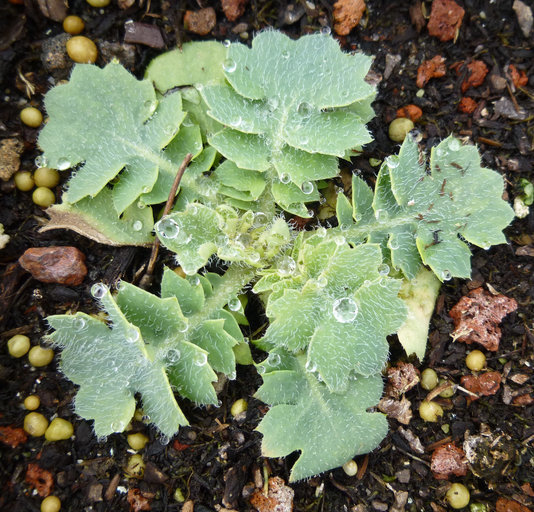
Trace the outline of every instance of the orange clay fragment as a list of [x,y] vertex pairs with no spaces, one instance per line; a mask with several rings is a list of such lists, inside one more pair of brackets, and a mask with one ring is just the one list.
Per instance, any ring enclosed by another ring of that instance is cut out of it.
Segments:
[[[490,396],[496,394],[500,388],[501,380],[501,373],[493,371],[495,372],[487,372],[477,376],[471,375],[466,375],[461,378],[461,385],[467,390],[480,396]],[[477,397],[470,395],[470,400],[476,400]]]
[[522,87],[526,86],[528,82],[528,78],[524,70],[519,70],[511,63],[508,67],[509,74],[515,87]]
[[464,14],[465,10],[452,0],[433,0],[430,17],[427,27],[430,35],[438,38],[443,42],[449,41],[457,38]]
[[153,493],[142,493],[141,489],[135,488],[128,489],[127,500],[130,506],[130,512],[136,512],[147,511],[151,510],[150,501],[148,498],[149,496],[153,497]]
[[361,19],[366,7],[365,0],[338,0],[333,7],[334,31],[341,36],[348,35],[353,28],[357,26]]
[[465,65],[464,61],[456,63],[451,67],[456,70],[457,75],[461,75],[467,67],[467,74],[461,85],[462,94],[471,87],[478,87],[483,83],[484,79],[488,72],[488,68],[484,62],[480,60],[474,60]]
[[293,501],[294,491],[290,487],[286,486],[284,480],[279,477],[271,477],[268,481],[268,494],[266,497],[262,490],[257,489],[250,498],[250,503],[256,508],[258,512],[266,512],[289,511],[293,509]]
[[0,442],[4,443],[12,448],[15,448],[21,444],[25,443],[27,440],[27,435],[25,431],[21,428],[17,428],[9,426],[0,426]]
[[525,506],[514,500],[512,500],[502,497],[497,500],[496,507],[496,512],[531,512],[531,509]]
[[460,477],[461,476],[466,476],[468,467],[464,451],[460,448],[451,443],[440,446],[433,451],[431,462],[431,470],[435,478],[439,480],[448,480],[449,477],[453,475]]
[[518,306],[516,301],[501,294],[494,295],[479,287],[469,292],[467,296],[462,297],[458,303],[452,308],[449,314],[456,324],[452,335],[455,340],[469,344],[477,342],[487,349],[494,352],[498,350],[502,330],[497,326],[506,315],[516,310]]
[[41,468],[38,464],[30,463],[27,469],[25,480],[28,485],[36,489],[37,493],[42,497],[46,497],[50,495],[53,488],[53,476],[49,471]]
[[469,114],[473,113],[476,108],[477,108],[478,104],[476,101],[469,97],[463,97],[458,105],[458,110],[463,113]]
[[408,118],[414,122],[418,120],[422,117],[422,109],[417,106],[413,104],[410,104],[405,106],[398,109],[396,113],[397,117]]
[[446,73],[445,60],[442,56],[438,55],[431,59],[423,62],[418,68],[417,79],[416,83],[418,88],[423,88],[426,84],[431,78],[436,78],[443,77]]

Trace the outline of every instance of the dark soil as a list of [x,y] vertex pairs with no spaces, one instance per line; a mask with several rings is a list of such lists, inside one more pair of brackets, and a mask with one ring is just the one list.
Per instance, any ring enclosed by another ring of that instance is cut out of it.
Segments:
[[[28,464],[36,464],[51,474],[54,484],[53,493],[62,499],[62,511],[115,511],[136,509],[127,502],[128,489],[138,489],[150,500],[150,511],[177,511],[184,505],[173,498],[177,487],[194,505],[194,512],[210,512],[223,505],[241,512],[253,510],[245,496],[251,482],[266,471],[287,481],[294,457],[282,460],[260,458],[260,435],[254,430],[266,409],[264,405],[251,397],[261,382],[253,369],[240,367],[236,381],[225,385],[220,395],[221,408],[196,408],[185,402],[183,406],[191,424],[165,446],[143,423],[133,423],[133,429],[149,433],[151,439],[143,454],[148,467],[142,480],[125,478],[123,469],[130,454],[124,433],[111,436],[101,443],[92,434],[91,425],[71,412],[75,387],[56,371],[55,362],[41,369],[31,368],[26,358],[12,359],[5,343],[15,333],[27,334],[35,345],[47,330],[46,315],[79,310],[94,312],[89,290],[95,281],[133,280],[150,255],[147,249],[105,247],[66,231],[38,232],[47,215],[31,202],[31,192],[16,191],[12,181],[1,182],[0,221],[12,239],[0,255],[0,426],[21,427],[26,413],[21,401],[34,392],[42,399],[39,411],[49,418],[58,415],[73,422],[76,434],[71,440],[48,444],[43,438],[30,438],[15,449],[0,441],[0,511],[38,511],[42,499],[26,480]],[[485,433],[495,442],[488,456],[464,477],[451,477],[469,487],[472,503],[488,506],[470,510],[494,510],[498,498],[507,498],[532,509],[534,499],[534,404],[518,405],[513,398],[524,395],[534,398],[534,316],[533,239],[534,215],[530,215],[506,229],[508,244],[473,252],[473,282],[453,280],[443,286],[432,321],[428,354],[420,369],[430,366],[456,383],[469,372],[464,363],[466,345],[452,340],[453,323],[447,312],[472,287],[489,285],[518,302],[518,310],[503,319],[500,351],[488,354],[488,368],[500,372],[503,380],[499,393],[473,402],[459,390],[452,398],[437,398],[446,411],[440,422],[424,423],[416,412],[426,392],[418,386],[406,394],[415,414],[408,427],[390,420],[390,434],[374,452],[357,460],[360,468],[357,477],[348,477],[340,468],[305,482],[293,483],[295,511],[444,510],[448,481],[434,479],[429,466],[433,447],[450,441],[461,447],[466,436]],[[351,166],[372,181],[374,171],[368,158],[382,158],[398,149],[386,134],[397,108],[413,102],[421,107],[424,115],[417,124],[427,149],[452,132],[479,147],[484,164],[504,174],[509,201],[520,193],[519,178],[533,179],[534,120],[534,40],[523,37],[510,0],[466,0],[460,3],[466,11],[457,41],[442,43],[424,28],[418,34],[408,12],[412,1],[368,0],[368,9],[361,24],[340,41],[346,50],[359,49],[376,57],[372,69],[379,84],[375,109],[377,116],[370,126],[375,140]],[[214,6],[218,23],[207,38],[240,40],[234,26],[251,37],[254,32],[270,25],[296,37],[332,23],[332,3],[318,0],[314,9],[289,26],[286,1],[250,0],[242,17],[233,22],[227,21],[218,2],[206,0],[180,2],[143,0],[122,11],[114,2],[103,10],[91,8],[84,0],[70,0],[69,13],[81,15],[86,22],[85,34],[100,43],[123,43],[125,21],[132,20],[159,26],[167,48],[198,37],[184,30],[182,22],[185,9]],[[25,143],[21,167],[32,171],[37,131],[20,125],[19,110],[30,102],[37,107],[54,80],[68,76],[68,69],[51,74],[44,69],[40,56],[48,39],[62,33],[61,24],[45,18],[38,6],[47,2],[25,0],[25,6],[4,2],[0,8],[0,77],[3,98],[0,107],[0,139],[17,137]],[[71,244],[86,254],[89,273],[82,286],[72,287],[39,283],[15,263],[28,247]],[[483,59],[491,73],[506,80],[509,85],[500,91],[489,74],[480,86],[464,93],[479,103],[473,115],[458,112],[464,71],[458,74],[450,67],[457,62]],[[420,63],[437,55],[446,57],[447,75],[430,80],[422,97],[417,97],[416,75]],[[129,54],[129,68],[140,78],[150,58],[162,52],[137,43],[131,50],[112,50],[117,55]],[[495,101],[507,97],[527,113],[520,121],[495,113]],[[525,71],[531,82],[523,88],[513,88],[505,69],[511,64]],[[247,417],[240,423],[229,414],[231,404],[242,396],[249,401]],[[401,428],[419,438],[424,451],[420,454],[401,432]],[[392,339],[392,364],[406,359],[399,345]],[[398,65],[385,76],[386,62],[394,56],[401,56]],[[28,100],[28,82],[36,89]],[[158,269],[162,267],[168,255],[161,254]]]

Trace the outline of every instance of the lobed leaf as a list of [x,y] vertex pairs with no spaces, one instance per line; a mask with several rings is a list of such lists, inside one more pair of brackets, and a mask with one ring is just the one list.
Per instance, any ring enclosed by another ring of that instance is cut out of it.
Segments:
[[344,393],[338,394],[331,392],[328,387],[305,369],[305,356],[297,355],[283,360],[278,366],[263,374],[264,383],[258,390],[255,396],[272,406],[256,429],[263,434],[262,455],[269,457],[284,457],[297,450],[302,452],[291,470],[290,481],[302,480],[342,465],[355,456],[373,450],[387,434],[387,421],[384,415],[377,413],[370,413],[365,410],[375,405],[380,398],[383,386],[380,374],[367,377],[359,376],[350,380]]

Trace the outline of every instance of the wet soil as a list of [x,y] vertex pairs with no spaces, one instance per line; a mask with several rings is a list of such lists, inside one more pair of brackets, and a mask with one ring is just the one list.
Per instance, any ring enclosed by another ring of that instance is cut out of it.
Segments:
[[[128,503],[128,489],[138,489],[153,511],[213,511],[224,505],[241,512],[253,510],[246,497],[251,483],[267,473],[287,479],[296,455],[282,460],[260,458],[260,435],[254,430],[267,408],[251,396],[261,383],[253,368],[239,368],[236,381],[223,385],[220,408],[196,408],[184,401],[182,405],[191,424],[165,445],[141,422],[134,422],[133,429],[147,433],[151,439],[143,453],[148,466],[143,479],[125,478],[124,467],[130,454],[125,435],[112,435],[103,443],[93,436],[90,424],[72,413],[74,386],[57,372],[55,362],[39,370],[28,365],[27,358],[12,359],[7,352],[7,339],[17,333],[27,334],[35,345],[47,328],[45,316],[68,311],[94,311],[89,290],[94,281],[136,280],[137,271],[148,261],[149,250],[137,248],[109,248],[65,231],[38,233],[47,215],[31,202],[31,193],[17,191],[11,181],[4,181],[0,190],[0,221],[12,239],[0,255],[0,425],[21,428],[26,411],[22,407],[23,398],[35,392],[42,399],[39,411],[49,418],[58,415],[73,422],[76,434],[71,440],[48,444],[43,438],[31,438],[14,448],[0,441],[0,511],[38,511],[42,498],[27,480],[28,466],[36,464],[53,478],[53,493],[61,498],[64,511],[103,511],[144,510]],[[469,372],[464,363],[466,346],[451,339],[454,326],[448,312],[461,297],[476,286],[490,286],[517,301],[520,307],[502,321],[502,338],[498,353],[488,353],[488,369],[500,372],[503,379],[499,393],[473,401],[459,390],[451,398],[438,398],[446,413],[438,423],[424,423],[416,412],[427,392],[417,386],[406,394],[415,414],[408,426],[390,419],[390,433],[375,452],[358,458],[359,473],[350,478],[340,469],[291,486],[295,492],[294,511],[325,511],[446,510],[447,481],[434,479],[429,467],[433,448],[451,441],[459,446],[471,435],[483,433],[494,442],[486,459],[475,461],[465,477],[451,477],[469,487],[473,510],[494,510],[498,499],[513,499],[517,504],[501,510],[533,510],[534,494],[534,400],[518,403],[517,396],[534,397],[533,213],[524,218],[516,220],[506,231],[508,243],[486,251],[474,248],[472,281],[450,280],[442,288],[432,320],[427,357],[418,368],[433,367],[439,375],[456,383]],[[484,164],[505,176],[507,198],[511,201],[520,193],[519,178],[533,179],[534,93],[534,40],[523,36],[511,1],[469,0],[460,3],[466,11],[457,40],[443,43],[423,29],[419,33],[410,16],[411,1],[370,0],[362,23],[339,41],[346,50],[357,49],[374,56],[373,75],[378,84],[375,119],[369,124],[375,140],[346,169],[361,172],[372,183],[376,169],[369,164],[369,158],[380,159],[398,149],[386,134],[397,108],[413,103],[422,108],[423,116],[416,124],[422,135],[421,144],[428,148],[452,132],[479,147]],[[115,2],[103,9],[94,9],[82,0],[70,1],[69,13],[81,15],[86,22],[85,34],[100,43],[123,43],[127,19],[160,27],[166,49],[185,41],[211,38],[249,41],[255,31],[272,25],[295,37],[332,24],[332,3],[316,1],[314,10],[304,3],[293,6],[304,14],[293,23],[285,1],[249,1],[243,15],[232,23],[226,19],[218,2],[137,2],[123,10]],[[0,105],[0,139],[16,137],[24,142],[21,167],[32,171],[37,130],[22,126],[17,115],[29,102],[40,107],[43,95],[54,82],[68,75],[68,66],[52,73],[46,70],[40,57],[46,42],[62,32],[61,24],[44,17],[37,2],[21,5],[4,2],[0,8],[0,79],[3,93]],[[89,274],[82,285],[74,287],[39,283],[15,263],[27,247],[74,245],[86,255]],[[218,22],[209,35],[202,37],[184,30],[182,20],[185,9],[214,6]],[[454,63],[482,59],[491,72],[480,86],[462,93],[461,84],[466,75],[450,69]],[[151,58],[163,51],[138,44],[113,49],[112,54],[128,57],[128,68],[140,77]],[[420,97],[416,83],[418,65],[438,54],[446,58],[447,75],[430,80]],[[242,397],[250,401],[245,420],[236,422],[229,413],[233,401]],[[530,82],[521,88],[513,87],[506,70],[511,63],[525,72]],[[514,112],[524,109],[524,117],[499,114],[495,103],[503,98],[511,100]],[[458,103],[464,94],[479,104],[471,115],[458,112]],[[391,364],[407,360],[396,340],[392,339]],[[171,258],[162,252],[157,269]],[[190,504],[175,499],[177,488]],[[385,64],[399,58],[392,71]],[[429,13],[430,2],[423,3]]]

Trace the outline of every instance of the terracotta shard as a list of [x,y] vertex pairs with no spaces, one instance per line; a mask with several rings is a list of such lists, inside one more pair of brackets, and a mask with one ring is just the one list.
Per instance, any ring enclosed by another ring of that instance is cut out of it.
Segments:
[[365,10],[366,5],[364,0],[338,0],[334,5],[333,15],[334,23],[334,29],[337,35],[342,36],[348,35],[352,29],[356,27],[360,21]]
[[445,76],[446,73],[445,58],[439,55],[438,55],[427,61],[422,62],[418,69],[416,85],[422,89],[431,78],[437,78]]
[[221,0],[222,9],[227,19],[232,22],[239,18],[244,14],[247,3],[248,5],[248,0]]
[[430,17],[427,27],[429,34],[438,38],[443,42],[454,40],[457,38],[463,17],[465,13],[464,9],[452,0],[433,0]]
[[[490,396],[496,394],[500,388],[501,380],[502,378],[500,372],[487,372],[477,376],[473,375],[466,375],[461,378],[461,385],[469,391],[479,396]],[[477,398],[471,395],[470,398],[475,401]]]
[[468,467],[464,451],[460,448],[451,443],[449,443],[438,447],[433,451],[431,462],[431,469],[436,479],[448,480],[449,476],[466,476]]
[[210,7],[196,11],[186,11],[184,18],[184,27],[189,31],[199,35],[208,35],[215,26],[216,24],[216,15],[215,10],[211,7]]
[[491,351],[498,351],[501,335],[501,331],[498,325],[507,314],[516,310],[518,306],[516,301],[501,294],[494,295],[479,287],[469,292],[467,296],[462,297],[458,303],[452,308],[449,314],[455,323],[455,329],[452,335],[455,340],[469,344],[478,343]]

